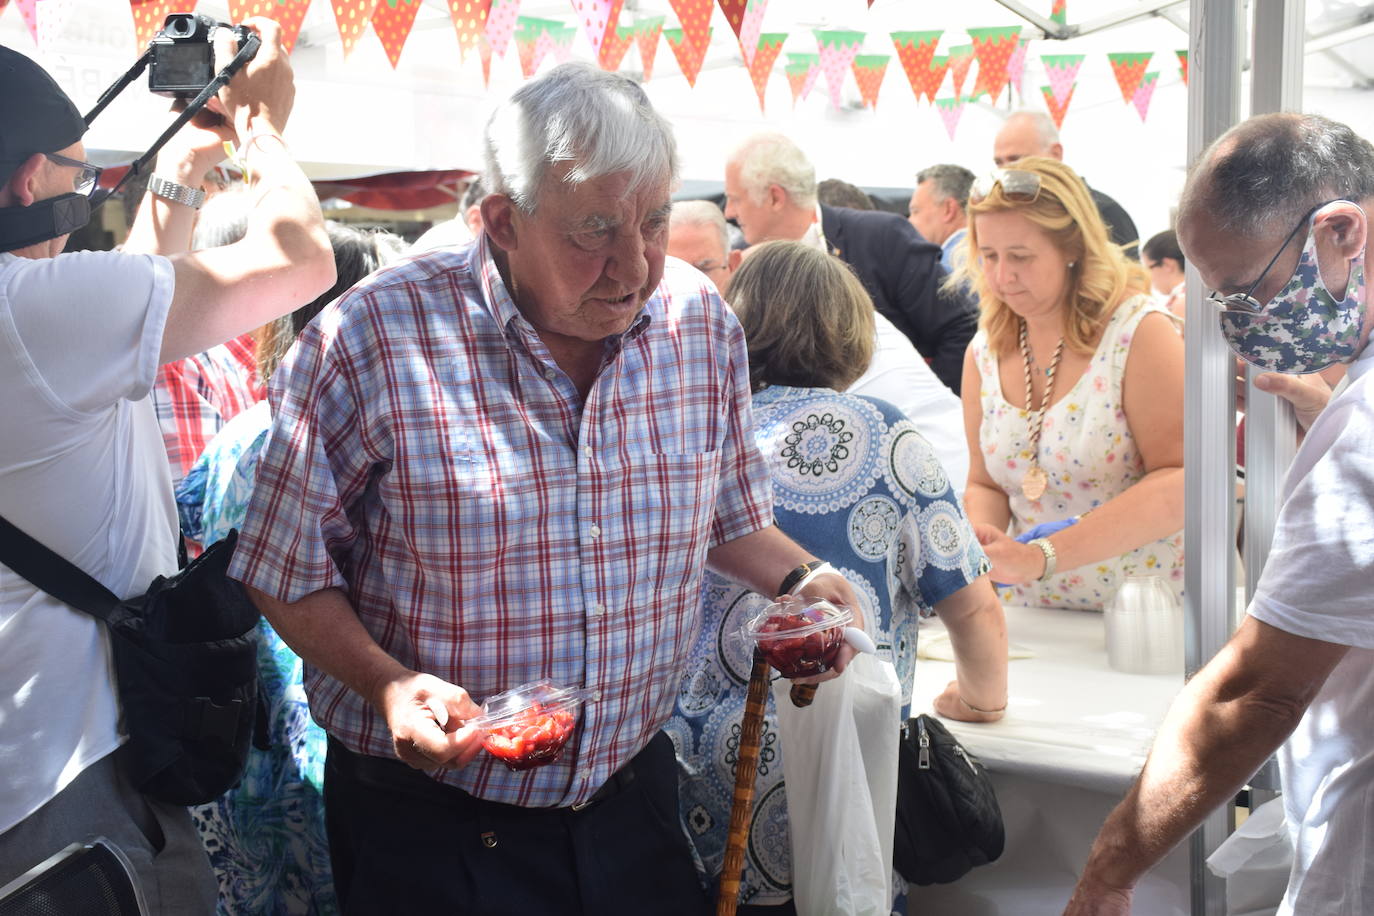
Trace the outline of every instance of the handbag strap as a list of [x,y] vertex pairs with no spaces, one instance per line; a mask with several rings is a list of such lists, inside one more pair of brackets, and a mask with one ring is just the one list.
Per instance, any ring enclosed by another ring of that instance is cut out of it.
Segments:
[[0,515],[0,560],[14,572],[51,596],[75,609],[108,623],[114,610],[120,603],[120,598],[83,570],[35,539]]

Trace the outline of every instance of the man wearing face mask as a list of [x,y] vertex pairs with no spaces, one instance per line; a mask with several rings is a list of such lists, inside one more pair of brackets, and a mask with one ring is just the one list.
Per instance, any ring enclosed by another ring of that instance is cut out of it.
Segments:
[[1374,425],[1374,349],[1367,346],[1374,318],[1365,282],[1370,210],[1374,205],[1374,148],[1344,125],[1311,115],[1279,114],[1254,117],[1223,135],[1201,158],[1188,179],[1179,211],[1179,242],[1221,310],[1221,328],[1235,353],[1263,369],[1308,374],[1338,363],[1349,363],[1348,385],[1315,420],[1290,470],[1271,552],[1246,618],[1226,647],[1190,681],[1167,716],[1141,775],[1100,832],[1066,914],[1128,914],[1134,884],[1217,805],[1235,793],[1273,751],[1279,750],[1286,815],[1296,854],[1281,914],[1366,914],[1374,904],[1374,857],[1368,853],[1368,824],[1374,802],[1374,616],[1368,599],[1374,564]]

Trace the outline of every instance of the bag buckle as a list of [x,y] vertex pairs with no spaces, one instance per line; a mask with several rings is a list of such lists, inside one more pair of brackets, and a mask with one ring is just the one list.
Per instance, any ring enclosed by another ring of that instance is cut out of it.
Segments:
[[208,697],[194,697],[188,705],[187,713],[188,735],[194,740],[217,739],[230,747],[234,747],[240,728],[240,711],[244,701],[240,699],[234,699],[223,705],[218,704]]

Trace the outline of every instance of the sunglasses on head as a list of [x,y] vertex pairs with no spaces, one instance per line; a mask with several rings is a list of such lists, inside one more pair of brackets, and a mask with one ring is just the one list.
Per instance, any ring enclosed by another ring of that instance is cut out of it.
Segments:
[[1041,176],[1035,172],[1017,169],[1006,169],[976,180],[970,191],[969,201],[976,204],[990,195],[994,189],[1000,187],[1003,198],[1014,203],[1032,203],[1037,199],[1042,187]]

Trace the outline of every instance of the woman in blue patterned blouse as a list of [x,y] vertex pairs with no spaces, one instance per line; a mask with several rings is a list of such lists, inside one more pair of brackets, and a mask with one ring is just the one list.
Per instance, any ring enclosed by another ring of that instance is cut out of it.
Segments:
[[[902,413],[885,401],[842,393],[868,366],[874,339],[871,301],[852,271],[840,260],[796,242],[770,242],[754,248],[731,282],[727,298],[743,324],[749,348],[757,442],[771,468],[776,522],[787,534],[838,568],[859,595],[865,620],[872,621],[880,658],[893,662],[906,698],[912,692],[918,620],[937,612],[949,628],[958,676],[936,701],[937,713],[966,721],[995,721],[1006,704],[1006,641],[1004,617],[986,574],[988,565],[947,476],[924,438]],[[771,600],[709,574],[704,589],[703,624],[670,726],[681,763],[681,810],[707,876],[714,884],[721,870],[733,787],[734,754],[750,668],[750,653],[735,636],[741,623]],[[770,696],[763,733],[753,815],[742,880],[740,914],[794,914],[783,764]]]

